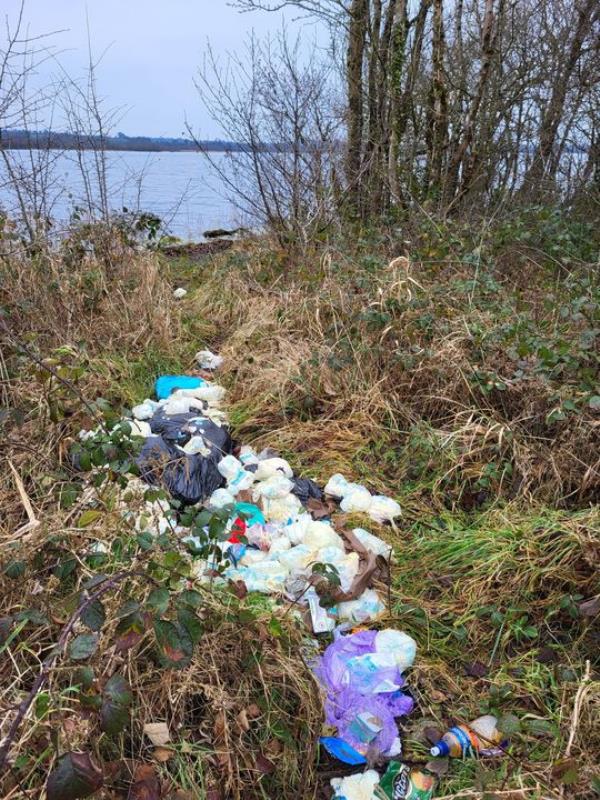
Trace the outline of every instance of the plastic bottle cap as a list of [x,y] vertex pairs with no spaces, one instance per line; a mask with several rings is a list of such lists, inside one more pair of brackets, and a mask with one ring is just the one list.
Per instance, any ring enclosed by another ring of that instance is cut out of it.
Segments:
[[441,749],[437,746],[433,746],[430,750],[430,754],[435,757],[441,755]]

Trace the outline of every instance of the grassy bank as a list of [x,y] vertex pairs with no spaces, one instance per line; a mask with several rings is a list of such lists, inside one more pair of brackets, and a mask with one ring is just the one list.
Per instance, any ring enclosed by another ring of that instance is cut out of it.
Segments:
[[[14,538],[27,516],[13,471],[3,469],[2,610],[5,630],[2,703],[8,714],[26,690],[93,568],[80,554],[97,537],[112,553],[101,569],[111,575],[122,566],[118,543],[126,538],[106,494],[101,516],[82,527],[79,477],[69,470],[65,456],[68,441],[102,405],[86,408],[79,396],[119,409],[148,395],[157,371],[191,368],[193,353],[204,344],[226,357],[220,381],[227,387],[235,436],[244,443],[277,448],[299,472],[323,482],[336,470],[397,498],[405,512],[397,530],[375,530],[395,546],[390,622],[414,635],[420,648],[411,682],[419,706],[403,730],[407,759],[425,761],[424,728],[469,719],[488,708],[502,713],[511,727],[512,755],[499,761],[454,763],[437,791],[444,798],[591,798],[598,787],[600,693],[597,572],[600,556],[598,429],[598,278],[589,231],[536,212],[523,228],[516,219],[480,233],[424,222],[414,231],[363,236],[293,259],[263,241],[244,241],[222,255],[197,260],[142,254],[112,245],[99,259],[66,252],[60,257],[4,261],[0,305],[9,324],[3,336],[3,460],[12,462],[41,526]],[[297,655],[302,631],[267,607],[232,598],[209,607],[204,647],[187,670],[163,681],[149,659],[124,657],[139,713],[131,730],[112,751],[101,736],[97,746],[104,760],[150,760],[139,733],[139,726],[171,709],[183,733],[159,771],[170,787],[217,799],[220,775],[225,797],[312,797],[318,790],[314,741],[320,715],[309,673]],[[80,695],[68,696],[75,679],[65,669],[52,679],[47,710],[27,718],[19,753],[4,791],[9,797],[35,795],[65,742],[64,719],[79,719]],[[221,647],[232,656],[232,671],[202,657]],[[46,616],[20,627],[14,616],[36,605]],[[255,705],[262,724],[247,731],[238,714]],[[97,676],[110,674],[114,651],[97,655]],[[260,641],[266,661],[253,663],[252,641]],[[171,299],[175,285],[190,290],[181,304]],[[205,726],[202,740],[185,738],[185,730]],[[65,582],[58,566],[77,561]],[[194,686],[212,686],[199,701]],[[116,787],[126,795],[127,779],[121,775]]]

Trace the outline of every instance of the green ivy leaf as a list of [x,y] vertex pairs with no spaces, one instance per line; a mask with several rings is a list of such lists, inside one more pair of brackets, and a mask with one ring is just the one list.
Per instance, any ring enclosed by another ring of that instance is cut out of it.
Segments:
[[159,615],[163,615],[166,611],[168,607],[170,599],[170,593],[166,588],[157,588],[151,591],[147,601],[148,606]]
[[202,597],[200,593],[194,590],[185,590],[181,592],[176,601],[178,606],[182,606],[186,605],[194,608],[198,608],[202,603]]
[[50,773],[46,788],[47,800],[80,800],[93,794],[103,786],[103,774],[101,769],[93,762],[89,753],[78,753],[70,752],[61,757],[56,768]]
[[13,560],[8,563],[4,569],[4,573],[11,579],[17,579],[21,577],[25,574],[26,568],[26,562],[21,560]]
[[129,720],[129,711],[132,700],[132,695],[129,684],[122,676],[115,673],[107,682],[104,688],[100,713],[100,726],[103,731],[111,735],[116,735],[124,729]]
[[498,730],[506,734],[511,735],[521,731],[521,726],[520,721],[516,715],[509,713],[502,715],[498,720],[497,726]]
[[183,606],[178,609],[177,614],[177,618],[180,625],[184,628],[193,644],[197,644],[202,637],[203,631],[202,621],[198,617],[192,610]]
[[147,551],[153,549],[155,542],[154,536],[148,531],[144,531],[136,536],[136,540],[138,544],[142,550]]
[[106,618],[106,612],[103,603],[98,599],[97,599],[85,608],[81,615],[82,622],[93,631],[99,631],[104,625]]
[[154,621],[154,630],[158,646],[161,659],[165,666],[178,669],[183,668],[189,664],[191,660],[193,649],[193,644],[186,630],[181,626],[169,621],[161,620]]
[[80,685],[82,689],[89,690],[93,686],[94,680],[94,672],[92,668],[88,666],[83,666],[76,671],[74,678],[76,683]]
[[84,528],[89,526],[95,522],[102,516],[102,512],[98,510],[90,509],[83,512],[78,521],[78,527]]
[[73,639],[69,646],[69,655],[74,660],[85,660],[91,657],[96,650],[98,645],[98,634],[81,634]]
[[547,720],[531,718],[524,721],[524,726],[527,732],[534,736],[543,737],[554,737],[558,735],[558,731],[557,726]]
[[75,571],[78,561],[73,557],[67,556],[53,569],[54,575],[62,581],[64,580]]

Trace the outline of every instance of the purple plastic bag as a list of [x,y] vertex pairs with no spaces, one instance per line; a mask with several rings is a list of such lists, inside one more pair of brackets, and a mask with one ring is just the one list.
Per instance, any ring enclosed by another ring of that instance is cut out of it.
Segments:
[[338,639],[327,648],[315,669],[315,673],[327,692],[325,707],[326,723],[337,728],[338,736],[361,753],[386,755],[399,735],[395,718],[410,713],[413,707],[413,699],[398,690],[379,693],[372,693],[372,684],[387,681],[390,685],[403,686],[404,681],[398,667],[385,667],[374,673],[376,680],[367,685],[359,680],[360,674],[349,669],[349,662],[358,657],[375,653],[375,643],[376,631],[361,631]]

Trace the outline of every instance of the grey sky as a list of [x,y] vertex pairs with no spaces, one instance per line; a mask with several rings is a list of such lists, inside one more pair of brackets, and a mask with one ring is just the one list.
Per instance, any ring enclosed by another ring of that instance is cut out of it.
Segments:
[[[89,20],[93,53],[97,57],[107,48],[98,72],[98,85],[110,107],[124,106],[127,112],[117,127],[128,135],[139,134],[177,136],[183,132],[186,115],[200,136],[208,138],[220,133],[201,108],[192,81],[209,39],[216,53],[224,57],[227,52],[239,52],[251,31],[261,36],[280,31],[284,19],[290,32],[297,32],[302,25],[302,35],[311,43],[319,33],[314,26],[295,22],[290,12],[273,14],[264,13],[242,14],[229,7],[226,0],[80,0],[26,0],[25,17],[30,35],[62,30],[49,41],[60,54],[59,59],[71,76],[81,75],[87,62],[87,41],[86,10]],[[20,6],[20,0],[3,0],[4,15],[14,22]],[[40,70],[39,80],[46,82],[57,70],[57,66],[49,61]],[[0,38],[4,44],[6,34],[3,29]]]

